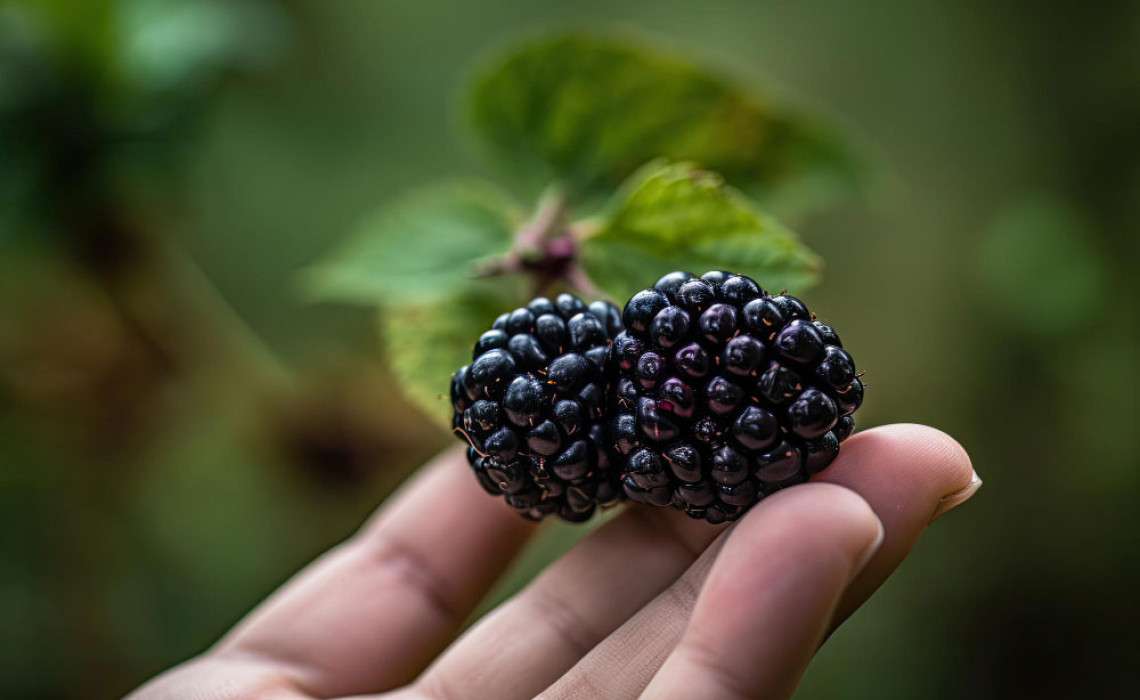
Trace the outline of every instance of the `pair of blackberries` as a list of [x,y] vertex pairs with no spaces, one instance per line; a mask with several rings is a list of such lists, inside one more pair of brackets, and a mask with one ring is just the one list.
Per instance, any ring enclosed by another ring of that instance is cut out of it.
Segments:
[[672,505],[708,522],[734,520],[769,492],[802,482],[831,462],[854,427],[853,413],[862,402],[863,388],[852,359],[831,327],[816,320],[801,301],[785,293],[773,296],[748,277],[715,270],[699,277],[683,272],[670,273],[630,299],[621,313],[611,304],[599,301],[588,305],[568,293],[551,300],[540,296],[525,306],[500,316],[475,344],[472,362],[453,374],[450,395],[454,411],[453,428],[468,444],[468,459],[482,486],[531,519],[553,514],[574,522],[588,519],[597,507],[625,499],[653,505]]

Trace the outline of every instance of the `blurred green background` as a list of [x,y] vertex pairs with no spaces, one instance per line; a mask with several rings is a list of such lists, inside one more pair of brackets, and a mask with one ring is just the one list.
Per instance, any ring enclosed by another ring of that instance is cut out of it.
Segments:
[[1140,482],[1136,453],[1140,299],[1140,5],[1134,2],[888,1],[861,3],[727,0],[335,2],[256,0],[43,0],[0,6],[0,695],[24,698],[112,698],[208,645],[291,573],[350,532],[409,471],[451,440],[399,400],[387,373],[370,311],[301,302],[295,276],[384,198],[443,175],[480,172],[454,133],[452,102],[472,60],[497,41],[535,28],[614,26],[653,33],[815,111],[849,134],[879,172],[870,194],[788,222],[828,261],[823,283],[804,297],[840,330],[870,383],[859,427],[909,420],[940,426],[967,446],[986,485],[969,505],[940,521],[896,575],[824,648],[803,682],[800,698],[1023,697],[1136,697],[1140,687],[1137,596]]

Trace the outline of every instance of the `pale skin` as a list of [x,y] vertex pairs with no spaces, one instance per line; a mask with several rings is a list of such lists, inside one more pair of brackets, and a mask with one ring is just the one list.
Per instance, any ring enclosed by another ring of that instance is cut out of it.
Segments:
[[303,569],[208,651],[148,682],[131,699],[233,700],[251,698],[391,698],[395,700],[514,698],[785,698],[791,695],[817,649],[894,571],[932,520],[968,499],[981,484],[963,448],[943,433],[918,425],[894,425],[860,432],[845,442],[836,461],[811,481],[767,497],[730,528],[694,521],[671,508],[630,507],[581,541],[521,591],[456,637],[462,624],[537,528],[479,489],[460,451],[448,451],[423,468],[354,535]]

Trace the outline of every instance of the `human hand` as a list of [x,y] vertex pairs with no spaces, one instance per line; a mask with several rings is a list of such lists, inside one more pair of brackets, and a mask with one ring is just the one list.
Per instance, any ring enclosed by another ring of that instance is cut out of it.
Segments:
[[536,527],[479,489],[458,449],[444,454],[422,470],[353,537],[311,563],[208,651],[144,685],[132,699],[322,698],[352,696],[396,698],[620,698],[624,697],[779,698],[790,696],[817,648],[896,569],[930,521],[969,498],[981,484],[961,446],[937,430],[914,425],[895,425],[861,432],[849,438],[835,462],[811,481],[765,498],[731,527],[709,525],[670,508],[631,507],[583,539],[526,587],[455,640],[456,632]]

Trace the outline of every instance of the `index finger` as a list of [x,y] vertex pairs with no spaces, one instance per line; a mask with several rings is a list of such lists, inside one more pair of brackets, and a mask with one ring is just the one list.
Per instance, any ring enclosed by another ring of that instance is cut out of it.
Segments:
[[878,550],[849,586],[835,613],[831,627],[837,627],[871,596],[896,568],[911,550],[928,524],[943,513],[969,499],[983,483],[973,468],[968,454],[953,438],[936,429],[916,424],[893,424],[858,433],[842,444],[842,459],[837,459],[830,467],[815,475],[812,480],[844,486],[861,495],[870,505],[884,526],[885,537]]
[[[863,498],[883,525],[884,535],[881,545],[844,594],[831,624],[837,624],[871,594],[907,553],[946,497],[958,493],[973,480],[973,472],[964,451],[949,436],[924,426],[900,425],[877,428],[854,435],[845,443],[837,459],[814,479],[843,485]],[[577,688],[587,687],[598,697],[631,697],[639,695],[680,639],[700,589],[717,558],[706,553],[666,591],[622,625],[549,689],[542,697],[577,697]],[[763,500],[734,527],[758,518],[765,510]],[[767,631],[757,628],[750,633],[763,636]],[[789,492],[805,494],[792,486]]]

